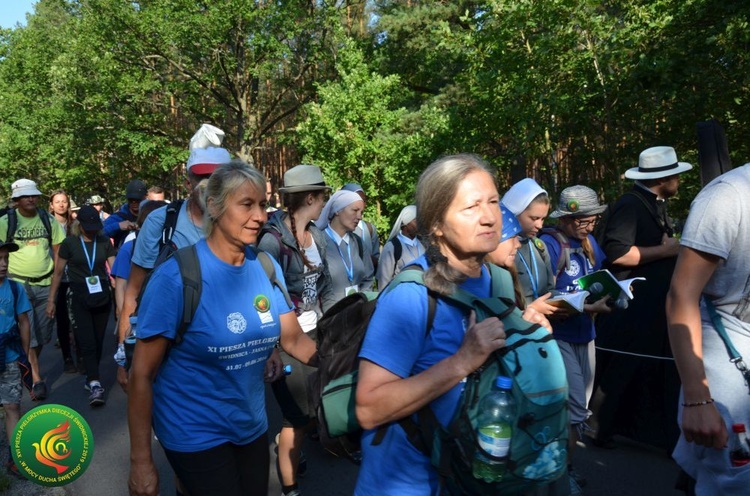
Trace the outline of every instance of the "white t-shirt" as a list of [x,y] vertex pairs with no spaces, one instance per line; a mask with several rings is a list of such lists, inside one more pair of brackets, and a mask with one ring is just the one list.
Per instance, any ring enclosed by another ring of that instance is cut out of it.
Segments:
[[[321,274],[319,271],[304,277],[304,288],[302,298],[305,303],[312,304],[316,302],[318,297],[317,290],[317,282]],[[301,312],[297,317],[298,321],[304,332],[309,332],[315,329],[319,317],[315,309]],[[318,249],[314,241],[311,236],[312,242],[308,247],[304,248],[305,257],[314,267],[318,267],[323,263]],[[305,266],[305,273],[309,272],[308,266]]]

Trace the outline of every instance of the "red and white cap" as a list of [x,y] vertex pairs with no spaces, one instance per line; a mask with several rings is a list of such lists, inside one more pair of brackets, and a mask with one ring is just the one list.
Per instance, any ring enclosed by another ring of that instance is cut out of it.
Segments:
[[210,147],[206,148],[194,148],[191,152],[187,162],[187,171],[197,175],[203,175],[212,174],[217,167],[221,164],[227,163],[231,161],[231,157],[229,153],[226,149],[218,147]]

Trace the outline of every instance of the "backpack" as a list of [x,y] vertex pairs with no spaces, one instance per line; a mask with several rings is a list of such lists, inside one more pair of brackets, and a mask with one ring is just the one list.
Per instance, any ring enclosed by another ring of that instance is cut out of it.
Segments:
[[[174,256],[179,268],[183,289],[183,313],[181,322],[174,340],[175,345],[181,343],[184,335],[192,321],[199,304],[202,291],[202,276],[196,246],[192,245],[175,251]],[[273,263],[270,256],[251,245],[251,250],[255,253],[272,285],[279,288],[284,296],[288,305],[293,308],[293,305],[285,287],[278,281]]]
[[[7,233],[5,241],[9,242],[13,241],[18,225],[18,216],[16,208],[12,208],[7,211],[8,221]],[[37,207],[37,212],[42,223],[47,233],[47,239],[50,247],[52,247],[52,233],[51,218],[50,214],[41,208]]]
[[8,280],[13,297],[13,307],[15,323],[11,329],[6,333],[0,334],[0,357],[4,358],[0,364],[0,373],[5,370],[5,364],[4,359],[6,346],[13,348],[19,355],[18,364],[23,386],[32,394],[33,380],[30,363],[27,356],[22,347],[18,323],[18,316],[15,312],[18,302],[20,291],[24,291],[19,282],[9,279]]
[[175,232],[180,210],[185,200],[180,199],[170,203],[166,207],[165,218],[162,230],[162,235],[158,243],[158,254],[155,263],[154,268],[170,258],[178,249],[176,245],[172,240],[173,236]]
[[554,272],[556,277],[561,273],[563,269],[569,270],[570,266],[570,257],[572,253],[584,254],[582,247],[572,248],[568,237],[564,234],[554,227],[544,227],[539,234],[547,234],[555,238],[559,243],[561,248],[560,255],[557,261],[557,265]]
[[[307,378],[310,393],[311,411],[317,412],[319,440],[326,450],[336,455],[350,456],[360,448],[361,429],[354,414],[354,394],[358,372],[359,352],[371,317],[376,307],[378,292],[356,292],[335,303],[320,319],[315,330],[311,333],[317,344],[319,363],[318,368]],[[380,295],[403,282],[422,282],[422,266],[410,265],[397,275]],[[428,324],[424,334],[429,334],[434,318],[437,300],[434,294],[428,290]],[[420,442],[415,422],[408,418],[399,422],[415,444]],[[376,445],[385,434],[385,428],[381,428]]]
[[[469,311],[476,311],[478,322],[490,316],[496,316],[503,321],[507,333],[506,346],[493,354],[485,364],[468,377],[453,418],[447,427],[440,426],[429,405],[419,410],[415,415],[398,422],[413,445],[431,459],[440,477],[444,489],[450,494],[505,494],[547,484],[559,478],[567,468],[568,409],[566,372],[559,349],[551,334],[541,326],[524,321],[514,302],[511,276],[508,272],[493,265],[489,265],[492,281],[492,297],[481,299],[460,289],[450,295],[427,294],[432,301],[440,298]],[[319,428],[333,439],[320,438],[327,450],[331,441],[338,441],[349,449],[357,447],[361,433],[354,410],[358,353],[377,300],[368,295],[354,294],[340,301],[323,316],[316,330],[318,342],[319,368],[310,381],[313,401],[317,401]],[[477,434],[478,407],[479,399],[490,390],[497,375],[506,375],[513,378],[513,393],[518,409],[509,454],[505,459],[508,475],[500,482],[488,483],[472,477],[472,463],[478,451]],[[423,284],[422,271],[404,270],[386,288],[383,293],[404,282]],[[373,440],[373,445],[381,442],[388,424],[379,429]],[[336,367],[343,363],[349,363],[347,373],[342,374]],[[428,325],[431,329],[432,317],[428,309]],[[338,342],[345,344],[346,348],[335,348]]]

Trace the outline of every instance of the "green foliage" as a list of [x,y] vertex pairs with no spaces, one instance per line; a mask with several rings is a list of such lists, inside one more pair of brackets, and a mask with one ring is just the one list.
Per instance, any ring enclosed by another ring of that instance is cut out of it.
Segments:
[[[0,169],[9,180],[0,187],[5,194],[13,177],[33,177],[47,190],[63,186],[79,197],[93,191],[116,195],[133,176],[179,193],[188,139],[202,122],[212,122],[227,131],[226,147],[267,170],[282,152],[321,165],[333,186],[354,180],[363,184],[370,198],[367,215],[383,230],[411,198],[419,173],[439,155],[464,151],[479,153],[498,167],[501,186],[531,175],[553,193],[575,183],[589,184],[609,202],[631,185],[621,177],[645,147],[667,144],[676,147],[679,157],[697,165],[696,122],[715,118],[725,125],[732,159],[737,166],[750,155],[746,137],[750,131],[750,3],[737,0],[604,0],[497,0],[336,2],[334,7],[325,2],[233,0],[198,2],[191,0],[38,0],[26,27],[0,31]],[[685,176],[675,214],[682,218],[699,186],[698,171]]]
[[383,76],[373,73],[360,52],[350,41],[340,48],[337,65],[340,79],[320,86],[318,90],[318,101],[306,106],[306,118],[298,127],[300,145],[305,152],[305,161],[319,165],[323,170],[328,183],[337,188],[348,182],[361,183],[368,196],[367,217],[376,223],[383,233],[404,205],[411,204],[417,177],[435,154],[435,143],[432,139],[436,133],[445,133],[447,120],[437,109],[425,109],[419,112],[409,112],[400,104],[411,96],[397,75]]

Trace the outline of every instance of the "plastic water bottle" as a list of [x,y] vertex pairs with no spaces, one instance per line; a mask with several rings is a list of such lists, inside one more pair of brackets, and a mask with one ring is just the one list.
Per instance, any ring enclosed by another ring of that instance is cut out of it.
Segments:
[[[479,446],[486,452],[497,458],[506,457],[509,452],[512,434],[512,427],[516,414],[516,405],[511,393],[512,379],[504,376],[497,376],[493,390],[480,399],[478,429],[477,435]],[[472,471],[475,478],[489,482],[499,481],[503,478],[506,468],[506,462],[489,458],[478,450],[473,463]]]
[[730,458],[733,466],[737,467],[747,465],[750,461],[750,445],[747,438],[745,425],[741,423],[732,425],[733,436],[731,441],[730,454]]

